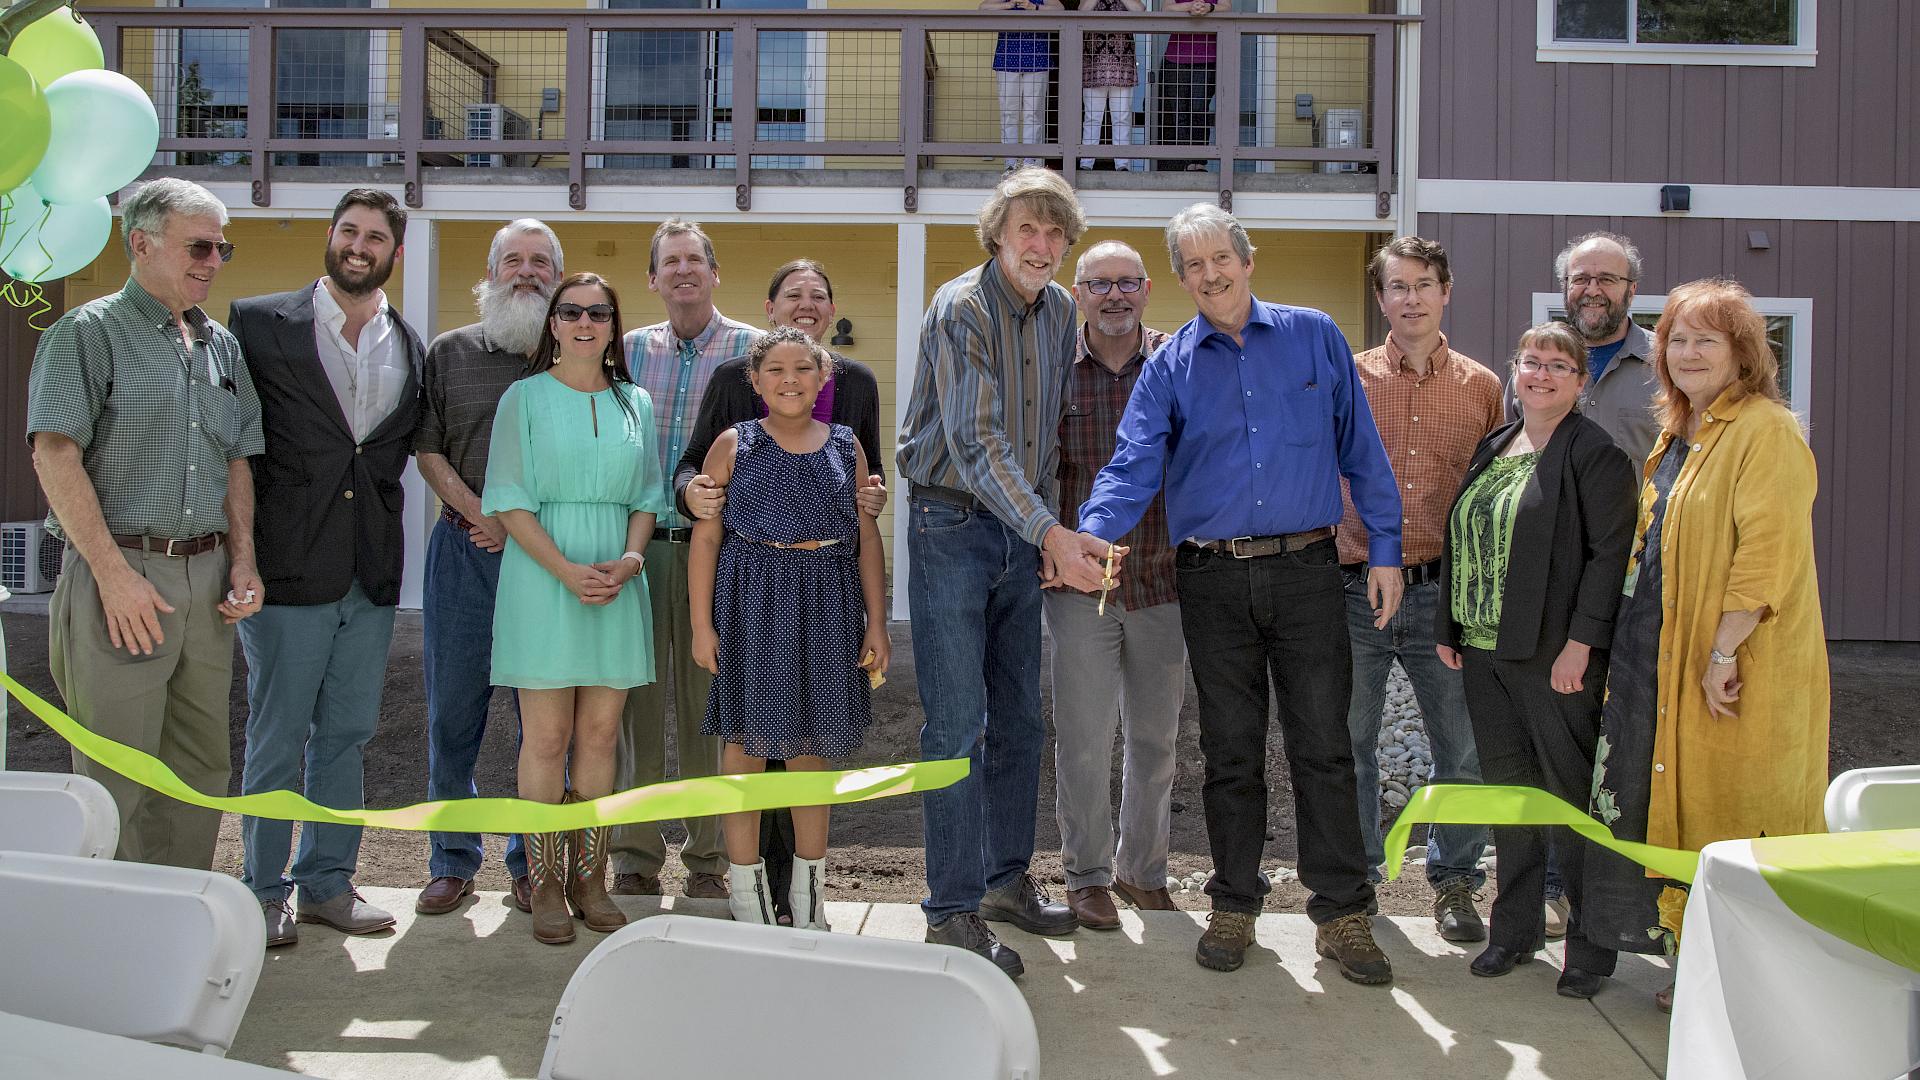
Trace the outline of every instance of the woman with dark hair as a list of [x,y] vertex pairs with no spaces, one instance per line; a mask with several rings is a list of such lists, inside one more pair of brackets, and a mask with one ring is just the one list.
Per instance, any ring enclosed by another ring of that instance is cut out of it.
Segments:
[[[1747,290],[1728,280],[1700,280],[1672,290],[1655,333],[1656,414],[1662,429],[1645,466],[1638,525],[1612,659],[1591,812],[1618,837],[1692,851],[1718,840],[1824,831],[1823,798],[1828,779],[1829,669],[1815,572],[1811,511],[1817,484],[1815,461],[1778,388],[1778,364]],[[1588,856],[1588,937],[1600,946],[1645,951],[1677,943],[1685,897],[1680,887],[1608,852]],[[1662,1010],[1671,1007],[1670,986],[1655,997]]]
[[[1579,806],[1590,788],[1613,625],[1634,521],[1632,465],[1604,428],[1576,411],[1587,373],[1587,346],[1569,325],[1546,322],[1523,333],[1515,353],[1513,379],[1522,416],[1484,436],[1473,455],[1446,529],[1436,630],[1440,660],[1463,673],[1466,699],[1485,783],[1537,787]],[[1469,966],[1475,976],[1498,977],[1533,959],[1545,943],[1544,894],[1549,836],[1562,854],[1566,893],[1574,908],[1567,965],[1556,989],[1564,996],[1590,997],[1600,975],[1611,974],[1615,956],[1586,942],[1578,933],[1582,920],[1581,839],[1568,832],[1528,826],[1493,827],[1499,887],[1488,928],[1489,945]]]
[[[720,515],[725,492],[701,471],[713,442],[737,423],[766,417],[766,406],[752,391],[749,362],[744,356],[722,363],[711,376],[693,431],[673,476],[675,497],[683,514],[699,521]],[[877,519],[885,507],[884,455],[879,449],[879,397],[877,381],[869,366],[831,351],[832,371],[813,408],[814,419],[851,428],[862,446],[868,448],[868,466],[872,471],[855,496],[862,513]],[[823,264],[803,257],[777,267],[769,284],[765,312],[772,328],[795,327],[819,344],[833,325],[836,311],[831,284]],[[787,880],[795,832],[789,811],[779,810],[763,814],[763,850],[782,922],[787,921]]]
[[[629,688],[651,682],[654,669],[646,580],[639,574],[657,513],[667,509],[654,446],[655,430],[650,397],[632,382],[621,359],[621,323],[616,293],[598,274],[576,273],[562,281],[549,302],[548,316],[527,377],[509,387],[497,405],[482,510],[498,517],[508,533],[496,600],[491,681],[518,688],[522,728],[518,768],[518,797],[548,803],[591,799],[611,793],[619,722]],[[534,937],[556,945],[574,939],[570,908],[594,931],[609,932],[627,921],[606,893],[606,828],[527,835]]]

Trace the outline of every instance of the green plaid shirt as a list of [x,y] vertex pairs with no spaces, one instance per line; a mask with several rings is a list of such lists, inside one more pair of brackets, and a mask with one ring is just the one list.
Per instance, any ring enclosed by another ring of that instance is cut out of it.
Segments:
[[[76,441],[110,532],[168,538],[194,537],[229,528],[224,509],[229,462],[264,452],[260,404],[236,338],[195,306],[185,314],[194,339],[184,343],[170,311],[130,278],[123,290],[73,309],[42,335],[32,364],[28,394],[28,432],[54,432]],[[51,513],[48,529],[64,537]]]

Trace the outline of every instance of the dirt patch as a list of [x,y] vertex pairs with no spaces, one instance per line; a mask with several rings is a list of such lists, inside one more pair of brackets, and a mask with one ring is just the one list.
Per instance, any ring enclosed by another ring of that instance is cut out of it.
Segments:
[[[1910,707],[1920,646],[1836,643],[1831,650],[1833,669],[1832,771],[1913,761],[1920,720]],[[901,797],[839,809],[834,815],[828,882],[830,899],[914,903],[925,896],[919,800]],[[367,804],[386,808],[426,799],[426,744],[420,620],[413,614],[399,618],[388,662],[381,725],[365,756]],[[874,720],[855,766],[917,761],[921,718],[907,627],[896,624],[889,682],[874,695]],[[1182,716],[1173,795],[1170,872],[1176,879],[1211,867],[1199,792],[1204,773],[1191,680]],[[364,835],[357,881],[375,886],[418,887],[427,883],[428,840],[425,834],[374,829]],[[21,682],[50,701],[60,702],[47,670],[47,619],[15,612],[2,617],[11,671]],[[8,715],[7,768],[62,772],[71,766],[65,741],[16,706]],[[1296,850],[1291,787],[1277,736],[1269,747],[1269,818],[1263,866],[1294,864]],[[513,713],[505,693],[496,696],[477,771],[482,794],[512,794],[514,772]],[[1043,752],[1034,869],[1043,879],[1060,879],[1059,836],[1053,812],[1052,736]],[[1381,888],[1381,908],[1386,914],[1417,915],[1429,912],[1432,896],[1417,872]],[[234,771],[230,792],[237,795],[246,716],[245,663],[236,648],[231,730]],[[238,819],[227,815],[214,868],[237,874],[240,866]],[[500,860],[504,839],[488,837],[489,857],[477,881],[481,889],[505,890],[509,884]],[[1277,885],[1265,904],[1269,912],[1304,912],[1308,893],[1293,882]],[[1197,892],[1175,895],[1182,908],[1206,909],[1209,898]],[[676,892],[681,884],[677,861],[669,857],[665,887]],[[668,838],[676,845],[684,834],[673,824]]]

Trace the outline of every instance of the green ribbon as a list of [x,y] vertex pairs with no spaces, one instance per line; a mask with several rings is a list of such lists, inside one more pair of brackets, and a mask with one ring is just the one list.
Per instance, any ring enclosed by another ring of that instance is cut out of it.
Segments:
[[1415,791],[1385,840],[1388,880],[1398,877],[1412,826],[1417,823],[1522,826],[1563,825],[1585,837],[1665,877],[1691,883],[1698,869],[1699,853],[1616,839],[1607,828],[1578,808],[1542,790],[1522,786],[1433,784]]
[[1799,917],[1841,939],[1909,969],[1920,972],[1920,829],[1761,837],[1749,842],[1759,871],[1783,903]]
[[414,831],[537,833],[797,806],[852,803],[947,787],[968,775],[969,763],[965,758],[840,771],[798,771],[692,778],[646,786],[583,802],[551,804],[502,797],[435,801],[389,810],[327,808],[286,790],[231,797],[206,795],[183,783],[167,765],[147,754],[94,733],[5,674],[0,674],[0,686],[91,760],[139,784],[189,804],[261,818],[347,824]]

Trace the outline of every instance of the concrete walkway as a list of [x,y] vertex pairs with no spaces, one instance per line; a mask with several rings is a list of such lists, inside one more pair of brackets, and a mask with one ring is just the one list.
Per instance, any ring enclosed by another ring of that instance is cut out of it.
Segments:
[[[1024,990],[1038,1027],[1045,1080],[1119,1080],[1171,1076],[1220,1078],[1438,1076],[1620,1080],[1663,1075],[1668,1025],[1650,998],[1671,976],[1663,961],[1623,956],[1618,978],[1591,1003],[1558,998],[1552,991],[1560,952],[1497,980],[1477,979],[1466,970],[1470,954],[1439,939],[1427,919],[1377,919],[1375,934],[1396,965],[1390,988],[1354,986],[1312,951],[1312,926],[1303,915],[1263,915],[1246,967],[1231,975],[1202,970],[1191,957],[1204,920],[1200,913],[1125,911],[1121,930],[1046,940],[998,927],[1027,962]],[[527,921],[500,893],[483,893],[454,915],[416,917],[412,890],[365,888],[362,894],[400,918],[395,932],[353,939],[318,925],[302,925],[299,945],[271,951],[231,1058],[339,1080],[487,1080],[536,1076],[553,1010],[575,967],[602,938],[582,929],[574,944],[557,948],[532,941]],[[828,918],[837,931],[919,941],[925,925],[915,905],[829,903]],[[621,897],[621,907],[634,919],[665,911],[726,918],[725,901]],[[635,1076],[646,1075],[644,1038],[635,1036]],[[715,1031],[716,1076],[726,1075],[719,1049],[730,1035]],[[853,1018],[836,1044],[857,1043],[859,1018]]]

